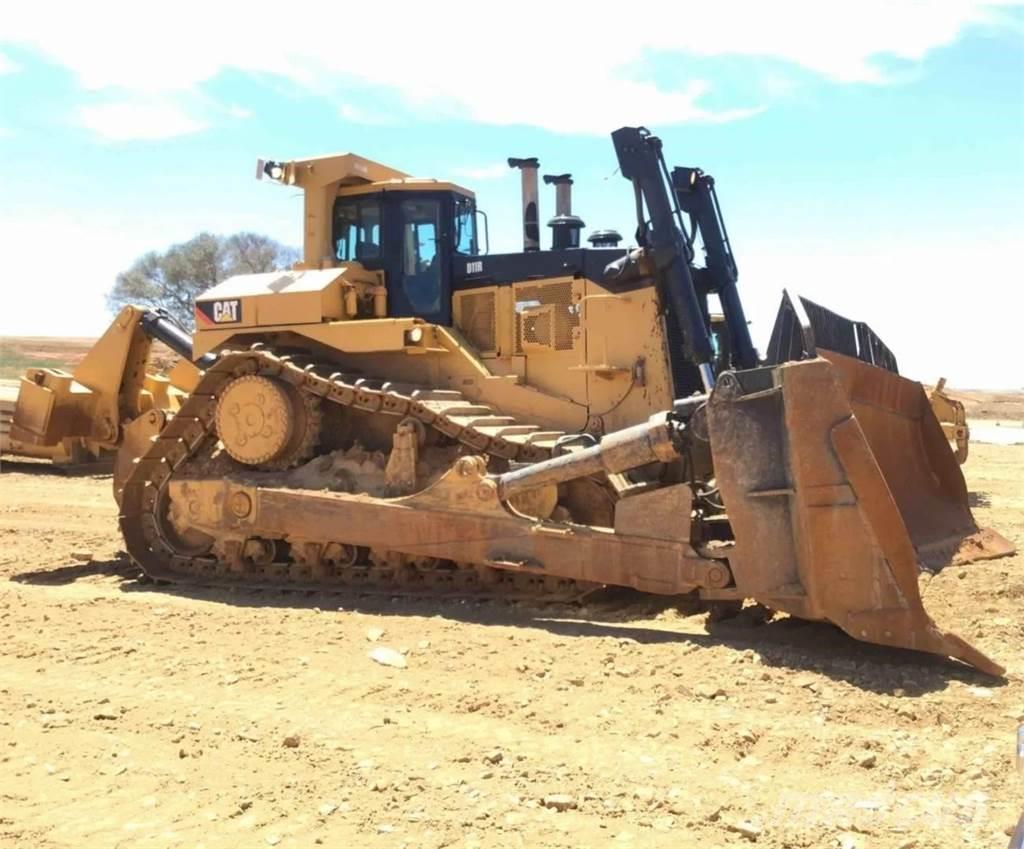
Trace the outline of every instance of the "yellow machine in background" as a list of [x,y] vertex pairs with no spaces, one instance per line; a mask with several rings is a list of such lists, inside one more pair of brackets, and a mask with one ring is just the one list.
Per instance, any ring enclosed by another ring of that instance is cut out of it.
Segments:
[[941,377],[937,384],[929,395],[929,399],[932,410],[940,424],[944,434],[960,464],[965,463],[968,457],[970,434],[966,416],[966,411],[963,403],[951,397],[944,391],[946,379]]
[[73,373],[53,368],[28,368],[17,389],[0,398],[0,453],[51,460],[56,465],[75,466],[113,460],[131,423],[149,411],[175,411],[198,379],[199,371],[188,359],[181,360],[167,376],[147,372],[154,327],[173,324],[168,316],[130,306],[121,310]]
[[[697,168],[667,168],[659,140],[642,128],[624,127],[612,134],[621,173],[631,184],[638,215],[637,248],[623,250],[614,231],[595,231],[581,248],[582,220],[572,211],[570,174],[545,175],[556,196],[551,250],[541,250],[537,159],[509,159],[523,181],[523,251],[496,255],[479,250],[475,196],[456,184],[416,178],[352,154],[258,165],[258,174],[304,192],[303,260],[291,270],[230,278],[196,299],[194,336],[128,314],[120,333],[152,328],[198,369],[186,396],[148,394],[131,345],[100,357],[125,375],[117,387],[88,384],[105,429],[87,433],[92,445],[120,446],[114,481],[127,553],[158,580],[258,587],[346,587],[370,591],[567,599],[610,584],[661,594],[686,594],[739,607],[748,598],[793,616],[831,621],[859,640],[954,656],[994,674],[1000,666],[928,618],[918,590],[918,571],[1010,552],[1010,543],[973,522],[964,481],[921,385],[899,376],[894,355],[868,327],[786,293],[764,358],[751,342],[737,287],[738,274],[712,178]],[[39,445],[87,435],[58,429],[53,411],[76,403],[45,380],[16,414],[12,436],[32,435]]]

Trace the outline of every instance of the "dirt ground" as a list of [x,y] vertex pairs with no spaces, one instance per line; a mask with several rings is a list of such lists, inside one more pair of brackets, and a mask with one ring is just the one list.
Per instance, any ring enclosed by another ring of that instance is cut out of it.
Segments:
[[1024,420],[1024,391],[1004,391],[966,390],[947,388],[947,394],[963,403],[968,420],[998,420],[1010,423],[1019,423]]
[[[95,343],[96,338],[7,336],[0,339],[0,380],[17,381],[28,367],[58,368],[73,371],[78,366]],[[160,341],[154,341],[151,351],[151,364],[160,371],[171,367],[177,359],[176,355]]]
[[[930,582],[925,600],[934,616],[1010,668],[1006,681],[993,681],[953,662],[863,645],[822,624],[736,620],[709,626],[705,615],[622,598],[575,608],[373,599],[348,596],[176,590],[143,582],[121,552],[108,477],[66,477],[45,467],[4,463],[0,491],[0,846],[23,847],[486,847],[1002,847],[1021,809],[1024,786],[1012,767],[1013,730],[1024,717],[1024,556],[948,569]],[[1024,545],[1024,446],[976,446],[966,469],[977,517]],[[378,665],[367,655],[379,646],[405,651],[406,669]]]

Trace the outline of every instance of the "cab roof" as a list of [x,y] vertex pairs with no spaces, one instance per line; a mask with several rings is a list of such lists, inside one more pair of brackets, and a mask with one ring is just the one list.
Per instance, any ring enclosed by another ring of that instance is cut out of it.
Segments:
[[391,191],[449,191],[464,195],[471,198],[475,198],[475,194],[470,190],[453,183],[432,178],[402,177],[361,184],[338,187],[338,196],[349,196]]
[[338,195],[355,195],[387,191],[453,191],[472,198],[476,195],[471,191],[456,184],[431,178],[420,178],[352,153],[340,153],[284,162],[281,183],[300,186],[304,188],[316,186],[325,187],[332,183],[338,185]]

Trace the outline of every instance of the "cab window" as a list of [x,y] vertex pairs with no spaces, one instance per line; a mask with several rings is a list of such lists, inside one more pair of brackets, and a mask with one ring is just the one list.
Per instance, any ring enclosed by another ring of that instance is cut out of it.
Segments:
[[460,254],[467,255],[477,255],[477,250],[475,227],[475,208],[472,200],[464,197],[455,197],[455,251]]
[[441,265],[439,253],[440,223],[440,203],[436,200],[404,200],[401,205],[403,254],[402,263],[404,292],[415,311],[423,313],[434,313],[441,309]]
[[333,233],[336,259],[343,261],[355,261],[381,259],[380,236],[380,204],[375,200],[347,201],[339,198],[335,204]]

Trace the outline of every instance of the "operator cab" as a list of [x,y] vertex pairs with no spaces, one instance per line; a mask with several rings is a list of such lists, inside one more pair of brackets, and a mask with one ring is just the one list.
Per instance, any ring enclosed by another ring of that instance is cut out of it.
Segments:
[[332,238],[335,259],[340,262],[360,262],[366,269],[384,271],[388,295],[388,312],[391,317],[418,317],[433,323],[450,326],[453,265],[457,257],[477,255],[474,197],[452,184],[406,180],[380,187],[373,185],[340,189],[333,205]]

